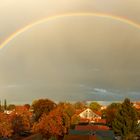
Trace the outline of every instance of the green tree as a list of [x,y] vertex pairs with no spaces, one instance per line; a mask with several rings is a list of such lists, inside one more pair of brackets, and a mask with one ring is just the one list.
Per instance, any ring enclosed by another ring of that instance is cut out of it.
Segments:
[[133,140],[134,138],[134,137],[138,131],[138,123],[137,125],[138,117],[137,112],[135,108],[134,108],[132,103],[131,103],[129,99],[126,98],[119,109],[118,110],[115,116],[115,118],[112,123],[112,126],[115,133],[119,135],[124,139],[122,140]]
[[35,121],[38,121],[41,116],[41,115],[45,113],[47,116],[48,114],[48,113],[56,107],[56,104],[52,101],[48,99],[41,99],[34,101],[32,105],[34,116]]
[[68,103],[62,103],[57,106],[63,108],[63,111],[69,116],[70,120],[71,118],[75,113],[75,109],[72,104]]
[[96,111],[100,110],[101,106],[99,103],[95,102],[91,102],[89,105],[89,108],[95,111]]
[[5,98],[4,103],[4,110],[8,109],[7,108],[7,100]]
[[[68,117],[69,117],[70,120],[70,123],[72,127],[74,125],[74,121],[76,121],[76,116],[75,116],[76,110],[75,107],[71,104],[66,102],[62,102],[58,104],[58,107],[64,110],[63,111],[64,113],[67,114]],[[75,116],[75,117],[74,116]],[[78,117],[77,117],[78,118]],[[75,119],[75,120],[74,119]]]

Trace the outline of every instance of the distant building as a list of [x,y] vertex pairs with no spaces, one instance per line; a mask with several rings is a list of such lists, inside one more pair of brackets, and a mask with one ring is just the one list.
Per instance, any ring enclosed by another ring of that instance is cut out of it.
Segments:
[[88,120],[90,123],[90,121],[95,122],[99,122],[97,121],[101,119],[101,116],[94,112],[89,108],[86,109],[78,114],[80,116],[81,120]]
[[140,102],[137,102],[133,103],[133,105],[136,109],[140,110]]
[[101,110],[103,110],[107,109],[107,106],[101,106]]
[[4,113],[9,115],[10,114],[14,111],[10,110],[4,110]]

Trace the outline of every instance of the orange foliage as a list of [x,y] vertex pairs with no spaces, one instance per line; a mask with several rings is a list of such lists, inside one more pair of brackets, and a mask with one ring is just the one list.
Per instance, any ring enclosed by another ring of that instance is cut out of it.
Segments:
[[3,113],[0,113],[0,136],[3,137],[10,137],[12,134],[13,130],[12,129],[12,125],[10,121],[9,116]]
[[34,101],[32,105],[32,106],[34,113],[35,121],[38,121],[39,119],[42,115],[43,113],[44,115],[44,113],[48,115],[50,111],[54,109],[56,106],[56,104],[52,101],[48,99],[40,99],[35,101]]
[[75,114],[74,114],[71,119],[71,124],[74,125],[78,124],[80,120],[80,119],[79,115]]
[[28,111],[30,109],[30,105],[29,104],[25,104],[24,106]]
[[30,120],[31,122],[31,114],[26,107],[22,106],[17,106],[19,107],[16,107],[15,111],[14,111],[10,114],[10,118],[12,123],[12,127],[14,131],[14,133],[19,133],[23,131],[30,130],[31,125]]
[[59,107],[57,107],[57,108],[50,112],[49,115],[43,114],[40,120],[39,119],[39,123],[35,123],[33,127],[33,132],[37,132],[41,133],[45,136],[47,137],[56,136],[56,137],[58,136],[62,136],[67,133],[68,129],[70,126],[70,119],[68,115],[64,112],[63,108]]

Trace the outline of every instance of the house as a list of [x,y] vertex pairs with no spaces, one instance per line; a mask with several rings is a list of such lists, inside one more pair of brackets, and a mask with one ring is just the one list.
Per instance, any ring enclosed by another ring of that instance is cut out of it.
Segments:
[[107,106],[101,106],[101,110],[103,110],[107,109]]
[[8,115],[12,113],[14,111],[10,110],[4,110],[4,113]]
[[90,121],[95,122],[99,122],[97,121],[101,119],[101,116],[94,112],[89,108],[88,108],[83,111],[79,113],[79,117],[80,115],[81,120],[88,120],[90,123]]
[[[79,124],[75,126],[75,129],[73,129],[69,130],[69,132],[67,136],[66,134],[63,140],[114,140],[115,138],[114,132],[112,130],[111,131],[109,127],[105,125],[105,120],[102,120],[100,115],[98,114],[100,113],[96,113],[91,110],[91,109],[88,108],[84,110],[79,113],[79,115],[81,119]],[[103,121],[98,121],[101,120]]]

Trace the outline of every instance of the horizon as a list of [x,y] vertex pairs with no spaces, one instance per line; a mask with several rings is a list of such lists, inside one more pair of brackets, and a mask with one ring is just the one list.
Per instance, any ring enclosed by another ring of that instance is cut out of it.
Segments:
[[[104,101],[91,100],[87,100],[79,101],[81,100],[73,101],[68,101],[66,100],[62,101],[64,100],[58,101],[52,100],[48,98],[44,98],[45,99],[48,99],[56,103],[57,104],[61,102],[64,102],[73,104],[77,102],[83,102],[89,105],[91,102],[96,102],[103,106],[107,106],[113,103],[122,103],[124,100],[125,99],[121,100],[114,100],[110,101],[112,100]],[[43,98],[38,98],[40,99],[36,99],[30,102],[16,102],[12,101],[14,102],[9,102],[9,101],[5,99],[8,106],[9,105],[13,104],[16,105],[20,105],[18,106],[22,105],[27,104],[33,105],[31,104],[36,100],[43,99]],[[130,100],[132,103],[139,102],[139,100]],[[4,105],[4,100],[0,100],[1,101],[1,105]]]

